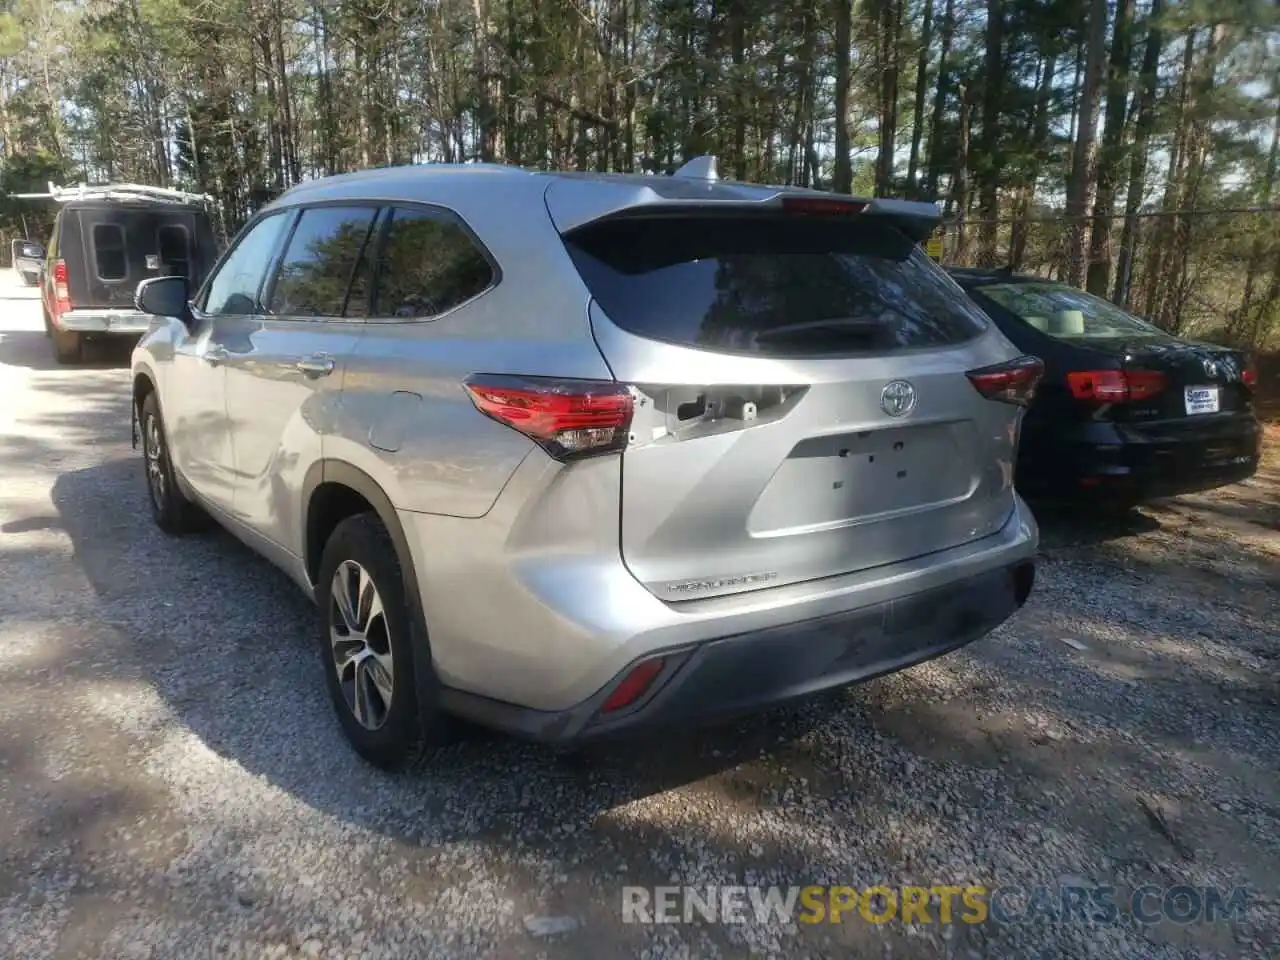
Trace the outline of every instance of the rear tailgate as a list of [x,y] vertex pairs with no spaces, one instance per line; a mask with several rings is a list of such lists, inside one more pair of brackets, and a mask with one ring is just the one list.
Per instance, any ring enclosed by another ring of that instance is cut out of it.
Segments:
[[1018,355],[972,303],[887,217],[793,216],[774,210],[720,205],[714,210],[645,210],[598,220],[566,233],[566,244],[593,297],[590,320],[598,343],[617,380],[632,384],[640,398],[623,460],[621,542],[624,560],[635,576],[664,600],[694,599],[852,572],[946,549],[994,533],[1013,508],[1012,469],[1020,408],[987,400],[976,391],[965,372]]
[[194,211],[157,205],[145,207],[121,204],[104,204],[79,210],[79,215],[85,255],[87,302],[76,306],[129,309],[133,304],[133,295],[139,282],[150,277],[170,275],[190,276],[195,250],[196,223]]

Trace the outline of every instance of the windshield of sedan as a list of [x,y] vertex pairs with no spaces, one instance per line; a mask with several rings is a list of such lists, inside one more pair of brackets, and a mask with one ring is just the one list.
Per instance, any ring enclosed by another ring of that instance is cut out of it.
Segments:
[[1033,327],[1057,339],[1100,339],[1142,336],[1165,336],[1162,331],[1105,300],[1077,289],[1048,281],[983,285],[976,290]]

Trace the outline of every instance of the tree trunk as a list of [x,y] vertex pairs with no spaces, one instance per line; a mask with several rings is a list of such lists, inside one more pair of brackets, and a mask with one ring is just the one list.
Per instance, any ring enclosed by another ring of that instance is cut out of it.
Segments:
[[852,0],[835,0],[835,83],[834,103],[835,111],[834,128],[835,152],[834,191],[849,194],[852,190],[852,171],[848,122],[849,109]]
[[880,0],[880,25],[877,33],[880,103],[878,129],[878,147],[875,192],[877,196],[887,196],[893,192],[892,185],[898,114],[899,58],[902,7],[906,0]]
[[1148,143],[1155,119],[1155,109],[1162,41],[1159,19],[1163,11],[1163,0],[1152,0],[1141,72],[1141,80],[1133,142],[1129,153],[1130,165],[1125,207],[1125,219],[1120,243],[1113,300],[1127,309],[1131,307],[1131,292],[1132,270],[1137,230],[1137,215],[1142,205],[1148,161]]
[[1092,181],[1097,112],[1104,68],[1107,9],[1107,0],[1090,0],[1083,83],[1081,92],[1076,134],[1066,194],[1066,214],[1069,219],[1067,233],[1068,237],[1066,282],[1078,287],[1083,280],[1086,235],[1085,220],[1088,210],[1088,197]]
[[913,110],[912,136],[906,184],[908,196],[915,197],[918,193],[916,179],[925,118],[925,110],[928,81],[928,66],[932,40],[933,0],[925,0],[922,21],[920,43],[917,59],[917,70]]
[[[1188,149],[1189,127],[1187,116],[1191,98],[1191,78],[1194,59],[1196,31],[1191,30],[1184,41],[1181,75],[1174,114],[1173,139],[1166,183],[1162,203],[1162,212],[1176,211],[1179,207]],[[1166,313],[1166,304],[1169,288],[1166,272],[1176,232],[1176,224],[1168,217],[1163,217],[1157,223],[1153,232],[1152,253],[1149,261],[1144,267],[1143,285],[1145,289],[1143,314],[1153,322],[1159,324]]]
[[1103,136],[1097,171],[1097,187],[1090,240],[1086,286],[1088,291],[1104,298],[1110,288],[1112,259],[1111,249],[1112,221],[1117,182],[1122,159],[1122,141],[1128,105],[1128,90],[1131,52],[1130,0],[1117,0],[1109,67],[1106,107]]
[[943,169],[943,159],[940,147],[943,119],[950,85],[949,60],[954,30],[954,0],[946,0],[940,27],[940,49],[934,98],[931,115],[928,157],[927,177],[923,193],[926,198],[936,198]]
[[[1268,239],[1280,249],[1274,238],[1267,235],[1271,232],[1263,229],[1255,237],[1247,264],[1244,289],[1240,305],[1234,313],[1227,327],[1228,338],[1231,342],[1247,346],[1257,346],[1260,340],[1259,324],[1255,321],[1253,307],[1254,292],[1258,276],[1264,265]],[[1272,203],[1280,158],[1280,97],[1278,97],[1277,111],[1273,128],[1265,176],[1258,200],[1260,206],[1267,209]]]
[[979,254],[980,266],[995,266],[999,210],[998,191],[1002,167],[998,159],[1000,115],[1005,86],[1004,29],[1005,12],[1002,0],[987,0],[987,22],[982,104],[982,135],[977,168],[979,172],[979,215],[982,221],[979,233]]
[[1009,266],[1012,271],[1021,270],[1025,257],[1028,238],[1031,230],[1035,196],[1040,172],[1048,147],[1048,141],[1051,99],[1056,70],[1057,61],[1055,56],[1050,56],[1046,61],[1038,79],[1035,111],[1032,118],[1030,136],[1031,156],[1026,183],[1019,199],[1018,219],[1012,226]]
[[957,225],[957,244],[954,257],[959,266],[968,266],[968,233],[965,222],[969,205],[969,190],[967,174],[969,165],[970,119],[971,115],[969,91],[962,85],[958,89],[960,98],[959,129],[959,152],[952,187],[952,196],[955,202]]

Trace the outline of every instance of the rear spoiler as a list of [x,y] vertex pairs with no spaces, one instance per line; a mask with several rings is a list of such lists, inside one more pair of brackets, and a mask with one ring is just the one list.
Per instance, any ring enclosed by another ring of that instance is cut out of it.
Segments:
[[655,175],[619,176],[610,180],[553,176],[545,195],[548,211],[562,235],[601,220],[633,216],[675,216],[694,213],[759,213],[792,211],[801,216],[849,216],[881,218],[918,244],[932,236],[943,220],[937,204],[884,198],[864,198],[794,187],[750,184],[719,180],[714,157],[700,157],[690,161],[669,176]]

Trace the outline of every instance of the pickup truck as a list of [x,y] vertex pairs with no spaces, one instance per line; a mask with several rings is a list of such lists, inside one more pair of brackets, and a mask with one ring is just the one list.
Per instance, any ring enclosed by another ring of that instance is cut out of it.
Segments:
[[14,269],[26,285],[33,286],[39,284],[44,268],[45,250],[40,244],[27,240],[14,240],[12,249]]

